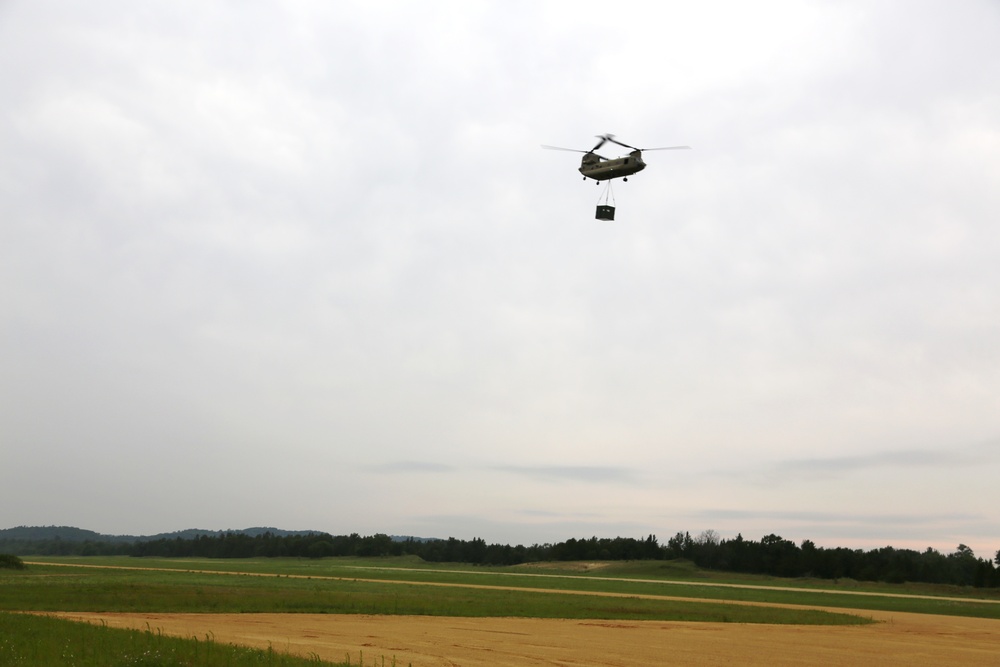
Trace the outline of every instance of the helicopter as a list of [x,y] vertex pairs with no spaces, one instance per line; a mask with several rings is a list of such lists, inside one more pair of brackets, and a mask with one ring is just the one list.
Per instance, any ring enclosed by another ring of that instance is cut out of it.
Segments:
[[[665,150],[675,150],[690,149],[690,146],[676,146],[656,148],[646,148],[640,149],[617,140],[613,134],[596,135],[599,141],[590,151],[553,146],[541,145],[545,149],[584,153],[579,170],[585,180],[590,178],[598,182],[622,177],[623,181],[627,181],[629,176],[645,169],[647,165],[642,158],[642,151]],[[628,156],[611,159],[606,158],[594,152],[609,142],[632,150]]]

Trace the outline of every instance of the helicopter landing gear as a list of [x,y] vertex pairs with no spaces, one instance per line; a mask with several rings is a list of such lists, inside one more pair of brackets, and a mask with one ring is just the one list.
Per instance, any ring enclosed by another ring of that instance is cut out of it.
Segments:
[[623,177],[623,182],[627,182],[628,178],[627,177]]

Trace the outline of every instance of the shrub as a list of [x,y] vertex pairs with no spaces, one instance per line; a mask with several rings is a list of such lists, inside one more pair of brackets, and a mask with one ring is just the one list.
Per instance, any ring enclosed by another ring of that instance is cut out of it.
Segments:
[[0,569],[15,569],[22,570],[26,568],[26,566],[20,558],[14,555],[4,554],[0,554]]

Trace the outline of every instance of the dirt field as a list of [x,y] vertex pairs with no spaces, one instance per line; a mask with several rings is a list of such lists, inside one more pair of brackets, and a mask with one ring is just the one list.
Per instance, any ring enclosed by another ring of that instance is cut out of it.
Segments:
[[396,662],[400,667],[413,666],[511,667],[552,666],[637,667],[663,665],[729,665],[774,667],[784,665],[873,665],[940,666],[1000,665],[1000,620],[979,619],[863,610],[854,613],[881,621],[867,626],[793,626],[675,622],[590,621],[505,618],[474,618],[292,614],[165,614],[59,613],[61,617],[92,621],[104,620],[109,626],[159,629],[166,634],[202,638],[210,634],[216,641],[261,647],[342,661],[348,653],[354,665],[362,652],[366,665]]

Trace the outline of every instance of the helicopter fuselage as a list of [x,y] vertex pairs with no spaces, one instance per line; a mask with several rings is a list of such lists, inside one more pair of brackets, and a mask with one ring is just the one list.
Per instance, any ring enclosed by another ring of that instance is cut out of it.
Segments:
[[586,153],[583,158],[579,170],[584,177],[600,181],[629,176],[646,168],[640,150],[634,150],[628,156],[612,159],[605,159],[592,152]]

